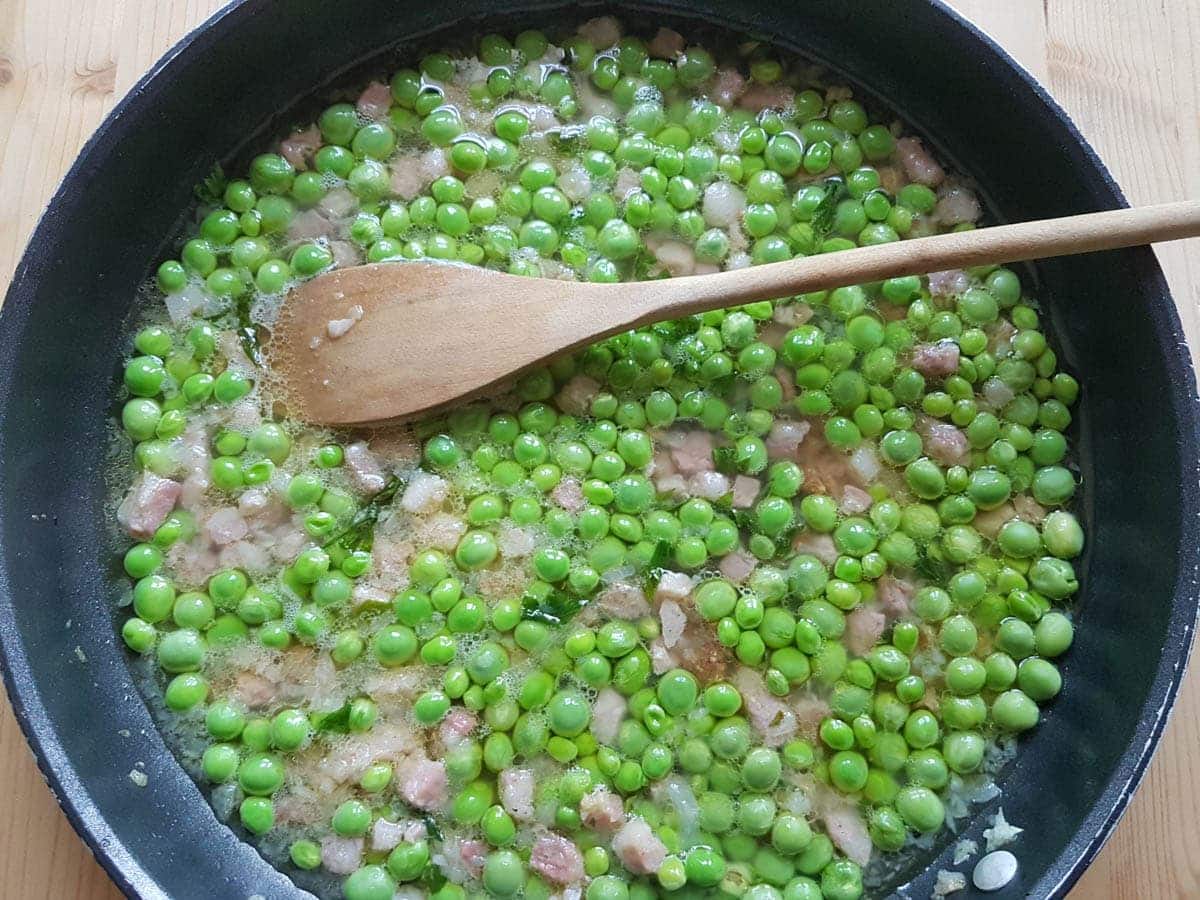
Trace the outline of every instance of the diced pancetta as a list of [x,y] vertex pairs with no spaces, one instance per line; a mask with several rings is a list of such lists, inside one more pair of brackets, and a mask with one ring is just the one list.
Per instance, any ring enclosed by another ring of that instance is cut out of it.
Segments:
[[754,83],[738,99],[738,106],[758,113],[767,108],[782,109],[791,107],[794,100],[794,91],[784,83],[775,83],[769,85]]
[[656,587],[654,597],[656,603],[667,599],[682,600],[690,596],[694,586],[692,578],[686,574],[663,569]]
[[739,224],[746,207],[746,197],[741,188],[730,182],[724,181],[713,181],[704,191],[701,210],[705,221],[709,226],[720,227],[730,227]]
[[635,170],[628,167],[622,167],[616,174],[613,191],[616,198],[620,200],[624,200],[641,189],[641,175]]
[[389,86],[377,81],[372,81],[362,92],[356,100],[356,109],[360,115],[372,120],[379,120],[386,115],[391,105],[392,99]]
[[347,446],[344,451],[344,459],[354,485],[357,489],[367,493],[376,493],[384,487],[386,482],[382,466],[364,441],[357,441]]
[[307,169],[322,142],[319,129],[315,125],[305,130],[292,133],[280,143],[280,153],[298,172]]
[[428,513],[440,507],[448,495],[449,485],[445,478],[418,470],[409,481],[400,500],[401,508],[412,513]]
[[561,885],[568,885],[581,881],[584,876],[583,857],[574,842],[567,838],[556,834],[547,834],[538,837],[534,842],[530,855],[530,868],[551,882]]
[[745,91],[745,78],[734,68],[721,68],[716,74],[710,92],[712,100],[719,105],[727,108],[733,105]]
[[580,800],[581,821],[586,827],[605,833],[614,831],[626,820],[621,798],[606,787],[599,786],[594,788]]
[[534,815],[534,798],[536,783],[536,776],[530,768],[510,768],[502,770],[498,777],[498,785],[501,802],[507,812],[515,819],[522,822],[531,820]]
[[217,510],[210,515],[205,524],[206,534],[213,543],[219,545],[227,545],[240,541],[249,534],[249,527],[239,510],[235,507],[225,507]]
[[665,859],[668,850],[643,818],[631,818],[617,831],[612,840],[612,849],[627,870],[636,875],[656,874]]
[[692,496],[714,501],[721,499],[730,491],[730,483],[728,477],[719,472],[709,470],[697,472],[687,480],[687,492]]
[[710,432],[700,429],[694,429],[683,433],[668,433],[671,458],[676,470],[681,474],[687,476],[706,471],[712,471],[714,467],[713,455],[713,438]]
[[581,484],[577,478],[568,476],[562,479],[551,492],[551,497],[558,506],[569,512],[578,512],[583,509],[586,504]]
[[743,583],[756,568],[758,561],[753,555],[741,549],[737,549],[723,557],[718,566],[719,570],[724,577],[737,584]]
[[536,547],[536,536],[531,528],[513,525],[502,525],[498,531],[497,536],[497,544],[502,555],[509,558],[521,558],[528,557]]
[[483,841],[475,839],[461,840],[458,846],[458,853],[467,872],[473,877],[478,877],[482,874],[488,851],[487,845]]
[[972,223],[979,219],[982,211],[980,204],[974,192],[964,186],[945,184],[939,192],[939,198],[932,215],[934,221],[946,227],[965,223]]
[[469,709],[457,706],[452,708],[440,724],[438,731],[443,744],[447,748],[458,746],[468,740],[478,724],[476,715]]
[[348,189],[344,187],[337,187],[326,193],[315,207],[322,215],[331,220],[345,219],[351,215],[358,209],[359,203],[358,198]]
[[865,656],[878,641],[886,626],[886,617],[882,611],[865,606],[860,606],[851,612],[846,619],[845,643],[850,651],[857,656]]
[[955,374],[958,369],[960,357],[960,348],[954,340],[946,339],[930,344],[919,344],[914,349],[911,362],[912,367],[926,376],[943,377]]
[[792,545],[794,551],[814,556],[828,567],[836,562],[839,554],[832,538],[829,534],[824,534],[807,530],[799,533],[794,537]]
[[448,781],[444,762],[422,759],[411,763],[402,774],[400,781],[400,793],[405,802],[418,809],[426,811],[436,811],[444,806],[448,798]]
[[651,608],[641,587],[625,582],[615,582],[606,588],[598,595],[595,604],[601,612],[606,613],[609,617],[627,620],[635,620],[650,614]]
[[796,719],[797,733],[802,737],[811,739],[816,736],[821,722],[830,715],[830,709],[826,701],[808,693],[803,693],[791,699],[791,707]]
[[851,860],[864,867],[869,862],[872,850],[872,842],[865,822],[859,809],[851,803],[843,801],[829,806],[824,813],[823,820],[828,836],[837,848]]
[[331,834],[325,836],[321,842],[321,863],[326,870],[336,875],[347,875],[360,867],[364,841],[361,837],[341,837]]
[[161,477],[149,471],[143,471],[131,487],[118,509],[118,521],[132,537],[145,540],[151,538],[173,510],[182,490],[182,485],[178,482]]
[[596,380],[586,375],[578,374],[567,381],[557,395],[555,401],[561,411],[572,416],[586,416],[589,412],[591,402],[600,390],[600,385]]
[[601,689],[593,703],[590,729],[593,736],[599,743],[611,745],[615,743],[618,737],[620,725],[624,718],[627,707],[627,702],[624,696],[609,686]]
[[675,600],[668,599],[662,601],[659,607],[660,627],[660,633],[664,646],[668,649],[673,648],[682,637],[687,624],[687,615]]
[[795,713],[782,699],[774,696],[766,688],[761,676],[754,670],[743,667],[738,669],[734,679],[735,685],[741,693],[750,723],[767,747],[780,747],[796,734],[797,726]]
[[652,672],[656,675],[661,675],[668,671],[680,667],[680,661],[666,646],[662,636],[651,641],[648,650],[651,662]]
[[689,245],[673,240],[667,240],[658,245],[653,251],[655,258],[666,270],[671,276],[676,277],[694,274],[696,262],[694,253]]
[[620,23],[612,16],[595,17],[586,21],[578,28],[577,34],[590,42],[597,51],[612,47],[620,40],[621,34]]
[[761,488],[761,483],[753,477],[739,474],[735,477],[732,488],[732,508],[743,509],[751,507]]
[[889,575],[885,575],[876,582],[876,597],[881,609],[889,619],[895,619],[909,614],[911,610],[909,604],[916,588],[907,581]]
[[932,296],[939,297],[957,296],[965,292],[970,286],[970,278],[965,271],[957,269],[952,269],[929,273],[928,278],[930,292]]
[[775,420],[765,442],[768,455],[772,458],[790,458],[794,456],[798,447],[805,439],[811,428],[811,423],[804,421],[794,421],[780,418]]
[[922,416],[918,419],[917,428],[922,437],[925,451],[932,458],[945,465],[960,465],[968,459],[970,450],[969,442],[965,434],[954,425],[929,417]]
[[301,211],[293,217],[288,226],[287,237],[289,241],[306,241],[327,238],[333,233],[334,227],[331,221],[314,208]]
[[909,179],[914,182],[933,188],[939,186],[945,178],[945,171],[924,147],[921,140],[915,137],[904,137],[896,140],[896,153]]
[[839,511],[846,515],[857,515],[867,511],[872,504],[872,498],[867,492],[853,485],[846,485],[843,489],[841,499],[839,503]]
[[647,46],[647,51],[651,57],[660,59],[673,60],[681,54],[685,47],[685,40],[679,33],[670,28],[660,27]]

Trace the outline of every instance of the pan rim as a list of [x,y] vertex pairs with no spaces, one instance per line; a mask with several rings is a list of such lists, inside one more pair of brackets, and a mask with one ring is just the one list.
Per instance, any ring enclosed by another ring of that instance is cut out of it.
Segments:
[[[1155,302],[1148,312],[1164,351],[1164,363],[1176,388],[1169,398],[1180,425],[1179,464],[1192,463],[1190,492],[1182,498],[1179,569],[1166,641],[1135,732],[1078,833],[1033,887],[1040,896],[1063,897],[1105,844],[1146,773],[1167,724],[1187,668],[1200,598],[1200,499],[1200,462],[1195,451],[1200,445],[1200,401],[1196,397],[1195,374],[1175,304]],[[71,824],[118,887],[127,894],[144,897],[163,896],[161,887],[139,864],[134,854],[111,830],[47,719],[38,686],[31,677],[27,648],[15,625],[7,574],[0,561],[0,667],[14,713],[45,780]],[[85,178],[89,159],[113,145],[123,118],[136,117],[152,93],[166,85],[181,59],[205,51],[256,10],[262,0],[233,0],[182,38],[119,101],[82,148],[44,210],[19,263],[0,314],[0,346],[11,346],[27,320],[40,245],[49,243],[66,196]],[[1102,160],[1074,123],[1041,83],[980,29],[938,0],[923,0],[1011,71],[1031,100],[1041,103],[1060,123],[1116,202],[1127,206],[1124,195]],[[1171,297],[1157,260],[1148,248],[1137,249],[1142,280],[1162,298]],[[0,418],[15,387],[7,367],[0,368]],[[687,14],[687,3],[669,0],[654,7]]]

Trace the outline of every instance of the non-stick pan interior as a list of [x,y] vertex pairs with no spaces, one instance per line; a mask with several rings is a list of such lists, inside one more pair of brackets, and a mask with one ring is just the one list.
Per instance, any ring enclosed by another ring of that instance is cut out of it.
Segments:
[[[106,466],[113,395],[136,288],[167,252],[192,208],[192,188],[213,166],[285,127],[320,87],[381,52],[390,60],[438,29],[459,37],[466,31],[582,20],[603,10],[589,5],[462,0],[454,5],[371,0],[333,4],[314,0],[247,0],[229,8],[176,49],[118,108],[83,152],[34,236],[0,316],[0,630],[9,695],[67,812],[122,888],[141,897],[295,897],[296,890],[215,817],[163,744],[132,681],[112,617],[113,602],[127,589],[113,564]],[[1085,387],[1076,427],[1084,483],[1081,513],[1089,538],[1077,640],[1064,666],[1065,690],[1002,779],[1004,815],[1028,830],[1017,845],[1021,876],[998,897],[1062,892],[1097,850],[1145,767],[1182,674],[1196,610],[1197,530],[1197,431],[1194,381],[1175,309],[1149,250],[1050,261],[1036,268],[1039,296],[1049,301],[1057,350]],[[665,14],[714,22],[816,57],[888,101],[964,171],[977,177],[998,219],[1018,221],[1114,207],[1123,201],[1101,166],[1060,111],[996,48],[938,4],[884,0],[744,0],[737,4],[697,1],[626,6],[621,14],[631,28],[653,30]],[[914,862],[905,896],[928,897],[936,868],[950,867],[948,851]],[[995,802],[976,816],[967,833],[977,839]],[[137,787],[128,774],[144,766],[148,784]]]

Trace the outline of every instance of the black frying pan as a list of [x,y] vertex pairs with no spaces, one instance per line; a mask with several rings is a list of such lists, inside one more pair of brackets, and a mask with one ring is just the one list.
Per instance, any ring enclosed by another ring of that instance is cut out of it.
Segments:
[[[197,788],[169,754],[132,680],[112,616],[113,601],[127,588],[114,565],[105,460],[116,381],[127,345],[135,289],[173,246],[193,203],[191,188],[219,161],[235,160],[317,109],[305,100],[330,81],[349,81],[418,45],[444,43],[488,21],[491,28],[554,24],[598,14],[591,5],[531,0],[456,0],[455,4],[388,0],[246,0],[232,4],[170,52],[112,113],[82,152],[44,216],[23,259],[0,315],[0,644],[8,693],[47,778],[75,827],[124,891],[139,897],[294,897],[302,894],[213,816]],[[1005,816],[1028,829],[1015,847],[1022,873],[999,897],[1063,895],[1096,853],[1126,806],[1164,727],[1186,663],[1196,614],[1200,545],[1196,387],[1178,316],[1151,252],[1140,249],[1056,260],[1036,266],[1037,296],[1048,299],[1058,352],[1085,387],[1076,429],[1084,484],[1081,513],[1089,538],[1077,641],[1064,666],[1065,689],[1002,778]],[[681,0],[625,6],[626,25],[653,30],[661,17],[697,17],[776,42],[831,64],[899,110],[962,170],[978,177],[998,219],[1020,221],[1105,209],[1125,203],[1106,170],[1055,103],[993,43],[932,0]],[[905,896],[928,897],[936,869],[949,866],[949,849],[913,862]],[[966,833],[978,840],[995,801],[974,818]],[[143,760],[149,784],[138,789],[126,775]]]

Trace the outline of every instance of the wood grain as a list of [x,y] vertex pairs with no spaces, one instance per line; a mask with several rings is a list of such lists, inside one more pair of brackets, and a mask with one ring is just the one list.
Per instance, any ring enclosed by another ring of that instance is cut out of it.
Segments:
[[[1200,196],[1200,4],[1194,0],[949,0],[950,4],[992,34],[1026,68],[1047,83],[1102,156],[1133,203],[1147,204]],[[79,148],[110,107],[172,43],[218,8],[219,0],[0,0],[0,291],[5,290],[18,256],[43,206]],[[1200,897],[1200,831],[1194,810],[1200,794],[1200,677],[1194,669],[1187,679],[1163,745],[1115,835],[1074,891],[1072,900]],[[0,706],[0,897],[111,900],[119,895],[60,813],[40,777],[6,702]],[[1158,250],[1188,333],[1194,359],[1200,346],[1200,241],[1188,241]]]

